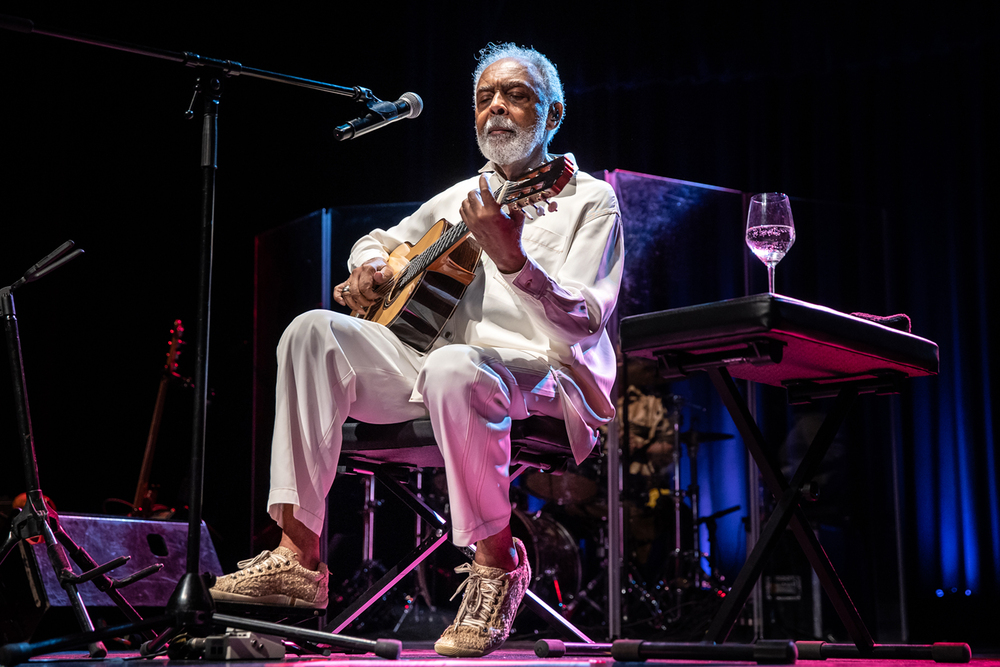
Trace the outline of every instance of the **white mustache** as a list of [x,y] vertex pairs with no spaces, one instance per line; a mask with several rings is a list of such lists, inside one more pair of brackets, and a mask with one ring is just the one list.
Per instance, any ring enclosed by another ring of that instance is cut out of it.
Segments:
[[488,120],[484,127],[484,133],[488,133],[497,129],[512,131],[516,133],[518,129],[517,125],[510,119],[503,116],[494,116]]

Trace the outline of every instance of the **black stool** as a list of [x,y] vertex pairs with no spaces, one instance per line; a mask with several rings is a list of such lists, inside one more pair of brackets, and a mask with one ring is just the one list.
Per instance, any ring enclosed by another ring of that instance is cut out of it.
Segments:
[[[405,484],[398,480],[400,471],[445,466],[429,421],[425,418],[397,424],[380,425],[349,421],[344,427],[339,474],[364,474],[381,482],[431,528],[415,548],[326,626],[325,631],[335,632],[347,626],[428,556],[448,540],[448,525],[444,518],[428,506]],[[557,472],[565,468],[572,456],[564,424],[561,420],[542,416],[512,422],[511,435],[511,453],[512,479],[529,467],[548,472]],[[591,643],[590,639],[532,592],[527,590],[523,603],[569,640]],[[373,488],[369,482],[365,491],[369,500],[373,500]],[[465,547],[462,552],[471,557],[474,552]],[[370,512],[365,521],[373,520]]]

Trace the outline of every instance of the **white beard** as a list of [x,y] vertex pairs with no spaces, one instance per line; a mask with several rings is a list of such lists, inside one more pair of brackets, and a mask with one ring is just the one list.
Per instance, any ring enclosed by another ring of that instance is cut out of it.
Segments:
[[[546,134],[545,116],[541,114],[533,128],[526,129],[518,126],[506,116],[492,116],[486,123],[482,132],[477,133],[477,139],[479,147],[484,156],[498,166],[510,165],[528,157],[537,146],[544,143]],[[492,136],[488,133],[495,129],[511,130],[513,134]]]

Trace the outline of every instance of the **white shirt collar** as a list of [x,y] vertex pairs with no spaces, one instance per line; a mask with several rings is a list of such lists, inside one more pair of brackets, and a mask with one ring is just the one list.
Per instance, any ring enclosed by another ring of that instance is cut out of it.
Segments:
[[[477,172],[481,174],[486,173],[495,173],[500,178],[500,173],[497,168],[497,166],[491,161],[489,161]],[[535,166],[540,166],[555,159],[560,156],[557,154],[548,154],[547,152],[542,163]]]

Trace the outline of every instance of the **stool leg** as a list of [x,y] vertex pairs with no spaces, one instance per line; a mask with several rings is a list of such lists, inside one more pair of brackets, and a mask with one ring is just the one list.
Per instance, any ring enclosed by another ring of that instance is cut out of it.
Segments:
[[376,507],[375,494],[375,483],[374,476],[370,475],[364,475],[363,531],[362,556],[363,562],[371,562],[374,558],[375,505]]
[[[376,465],[374,475],[379,476],[384,486],[400,499],[406,506],[419,515],[431,528],[417,547],[398,564],[389,570],[366,591],[356,598],[356,600],[325,626],[324,630],[328,632],[339,633],[442,544],[448,541],[447,525],[444,519],[428,506],[406,486],[393,479],[389,472],[381,471]],[[374,480],[370,474],[366,474],[366,498],[370,497],[370,512],[374,513],[375,505],[373,491],[369,491],[369,484],[373,484]]]

